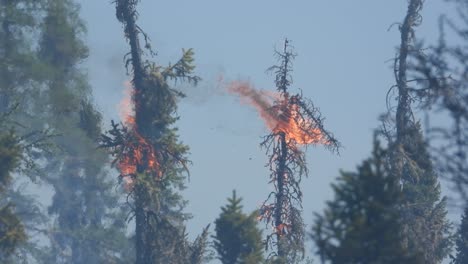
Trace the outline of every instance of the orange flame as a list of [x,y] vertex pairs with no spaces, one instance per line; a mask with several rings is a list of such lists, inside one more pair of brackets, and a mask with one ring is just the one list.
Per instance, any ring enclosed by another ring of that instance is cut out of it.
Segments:
[[[233,81],[228,86],[228,91],[241,97],[241,101],[255,108],[269,129],[275,133],[280,132],[285,133],[286,139],[289,143],[292,140],[299,144],[328,144],[324,136],[319,128],[313,128],[314,122],[311,120],[303,118],[300,114],[298,105],[288,103],[287,99],[281,97],[280,93],[261,90],[257,90],[247,82]],[[282,107],[273,107],[275,101],[279,101]]]
[[135,118],[134,99],[133,101],[132,94],[134,90],[132,84],[128,81],[124,83],[125,86],[123,98],[119,104],[119,115],[122,122],[132,133],[134,139],[124,143],[125,145],[125,151],[120,158],[118,162],[117,167],[124,181],[124,186],[127,191],[133,187],[134,183],[133,176],[134,178],[139,168],[143,168],[145,172],[155,174],[160,178],[162,174],[154,147],[142,136],[138,133]]

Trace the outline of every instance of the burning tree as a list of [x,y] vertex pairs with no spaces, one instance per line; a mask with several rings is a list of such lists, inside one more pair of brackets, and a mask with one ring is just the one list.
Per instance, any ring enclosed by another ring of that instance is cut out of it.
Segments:
[[323,118],[318,110],[311,101],[298,94],[291,95],[289,91],[292,81],[291,75],[292,69],[292,61],[295,56],[286,38],[283,51],[275,53],[281,63],[267,69],[277,75],[275,81],[277,92],[256,91],[246,83],[232,83],[228,90],[239,95],[244,100],[256,108],[266,123],[271,132],[261,143],[261,147],[265,148],[269,159],[267,165],[271,171],[270,182],[274,184],[275,190],[271,192],[260,209],[259,219],[264,221],[274,229],[267,237],[267,248],[276,247],[276,251],[269,256],[275,257],[279,263],[294,263],[303,257],[304,243],[304,226],[301,214],[302,206],[302,192],[300,186],[301,179],[308,174],[303,146],[321,144],[333,151],[339,151],[340,144],[331,133],[324,129]]
[[137,14],[136,7],[138,0],[116,0],[116,16],[124,26],[125,35],[130,45],[131,51],[125,56],[127,70],[131,66],[132,73],[130,106],[133,113],[127,116],[123,124],[112,123],[112,128],[107,135],[103,135],[102,146],[110,149],[115,159],[113,163],[119,171],[121,179],[125,180],[129,195],[133,200],[133,209],[136,226],[136,264],[161,263],[200,263],[202,259],[207,235],[206,229],[194,243],[187,242],[182,222],[189,216],[181,212],[186,202],[173,189],[183,188],[184,172],[188,174],[186,153],[189,148],[180,142],[176,133],[177,129],[173,125],[178,118],[174,115],[177,109],[177,99],[184,95],[169,86],[169,80],[181,80],[196,84],[200,79],[193,74],[193,50],[184,50],[182,58],[174,64],[164,67],[151,62],[142,60],[143,51],[140,47],[139,34],[144,36],[146,50],[153,55],[147,36],[136,23]]

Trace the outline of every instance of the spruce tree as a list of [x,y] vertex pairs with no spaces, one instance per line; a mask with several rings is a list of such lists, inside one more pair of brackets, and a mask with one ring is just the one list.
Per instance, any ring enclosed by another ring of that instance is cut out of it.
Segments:
[[461,223],[456,236],[456,255],[451,263],[456,264],[463,264],[468,263],[468,207],[466,207],[463,214],[461,219]]
[[[407,75],[409,54],[416,51],[412,49],[415,35],[414,28],[418,26],[422,20],[420,15],[423,5],[423,0],[410,0],[408,4],[408,10],[403,22],[400,27],[401,41],[398,54],[395,60],[395,71],[396,85],[391,88],[397,90],[396,94],[395,131],[384,130],[389,142],[389,159],[392,176],[400,182],[402,190],[402,201],[398,207],[402,221],[403,228],[402,232],[403,236],[402,243],[405,248],[411,252],[422,253],[425,263],[432,264],[439,263],[448,255],[450,248],[450,225],[446,218],[446,199],[441,197],[440,185],[427,150],[427,145],[423,137],[419,123],[414,117],[412,109],[413,98],[410,92],[414,90],[409,86]],[[394,114],[389,109],[389,116]]]
[[415,253],[404,248],[401,242],[402,236],[402,222],[397,207],[403,199],[397,179],[390,174],[386,162],[386,151],[380,145],[378,140],[374,138],[374,145],[371,157],[364,161],[357,168],[356,172],[349,172],[341,171],[336,183],[332,184],[334,199],[326,203],[326,207],[323,213],[317,214],[312,229],[311,237],[316,246],[316,253],[320,256],[322,263],[374,264],[409,263],[424,263]]
[[[12,110],[17,105],[21,105],[22,115],[26,110],[33,94],[31,84],[35,80],[40,79],[41,72],[39,66],[42,64],[37,60],[33,46],[31,30],[39,26],[40,20],[40,10],[45,1],[43,0],[1,0],[0,3],[0,99],[0,113],[5,113]],[[9,116],[17,121],[17,116]]]
[[235,191],[233,191],[232,197],[228,199],[228,205],[221,207],[222,212],[215,222],[214,246],[218,254],[218,259],[224,264],[255,264],[264,262],[263,253],[263,247],[261,232],[257,226],[257,222],[256,217],[259,212],[254,212],[249,215],[242,212],[241,198],[238,198]]
[[[178,118],[176,115],[177,101],[183,94],[172,88],[171,81],[186,81],[196,84],[200,77],[193,76],[193,50],[184,50],[181,59],[175,63],[165,67],[144,59],[145,51],[153,55],[148,37],[136,23],[137,15],[136,6],[139,0],[116,0],[116,18],[124,25],[125,37],[130,46],[130,53],[125,57],[127,69],[132,72],[132,99],[134,114],[123,124],[112,124],[112,128],[107,135],[103,135],[102,146],[110,149],[114,156],[114,163],[119,170],[121,179],[125,178],[131,182],[130,195],[135,223],[136,264],[169,263],[202,263],[206,246],[207,229],[193,243],[187,240],[184,223],[190,216],[183,212],[186,202],[177,191],[184,189],[188,162],[187,155],[188,147],[179,140],[177,129],[174,125]],[[142,34],[145,41],[145,49],[141,49],[139,38]]]
[[80,68],[80,64],[88,57],[88,49],[83,40],[86,30],[79,14],[79,7],[73,0],[48,0],[39,44],[39,57],[43,63],[46,73],[44,78],[45,90],[41,94],[42,105],[35,104],[44,114],[45,123],[58,135],[52,141],[59,151],[52,153],[48,156],[45,181],[53,186],[55,192],[48,212],[56,220],[50,233],[51,247],[49,255],[43,262],[64,263],[101,263],[111,261],[117,262],[121,261],[126,262],[131,261],[122,259],[120,252],[122,247],[132,247],[125,235],[126,226],[114,216],[121,209],[117,206],[119,198],[112,193],[113,185],[105,169],[108,159],[106,152],[97,148],[101,132],[101,116],[92,103],[91,90],[85,73]]
[[[27,238],[17,245],[15,253],[7,261],[23,261],[27,259],[31,259],[36,252],[43,252],[42,247],[37,243],[36,236],[44,231],[46,220],[45,214],[36,199],[25,194],[24,189],[27,183],[36,182],[42,176],[38,161],[44,158],[46,153],[52,151],[49,139],[52,136],[44,125],[40,112],[34,111],[33,105],[40,104],[37,100],[44,74],[42,63],[37,57],[36,47],[37,33],[36,29],[40,27],[45,0],[1,0],[0,5],[0,130],[2,135],[11,129],[15,131],[15,139],[21,147],[21,158],[15,168],[8,187],[3,190],[1,201],[2,205],[11,204],[10,209],[4,208],[6,212],[15,207],[15,215],[21,222]],[[18,186],[18,181],[23,184]]]
[[[270,193],[260,209],[260,218],[273,228],[273,232],[267,235],[266,244],[268,248],[274,247],[273,251],[269,260],[278,263],[296,263],[304,259],[304,225],[302,217],[302,192],[300,184],[303,177],[309,176],[303,146],[323,144],[330,150],[338,151],[340,144],[329,131],[324,128],[324,119],[319,110],[310,100],[305,98],[300,94],[291,94],[293,60],[296,55],[293,51],[288,39],[285,39],[283,50],[274,52],[280,63],[269,68],[275,75],[275,83],[277,92],[276,97],[271,106],[266,102],[256,101],[256,98],[251,98],[262,110],[268,119],[267,123],[272,132],[265,136],[260,146],[265,149],[268,156],[268,162],[266,166],[270,169],[270,181],[274,186],[275,190]],[[244,96],[243,86],[233,88],[234,92]]]

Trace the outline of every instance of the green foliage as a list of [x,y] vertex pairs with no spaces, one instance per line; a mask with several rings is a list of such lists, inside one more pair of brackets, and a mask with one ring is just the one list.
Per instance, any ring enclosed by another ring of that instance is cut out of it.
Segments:
[[402,195],[397,180],[389,174],[386,162],[386,152],[380,145],[375,139],[371,158],[367,159],[358,167],[356,172],[341,172],[336,183],[331,185],[335,194],[333,201],[328,201],[323,214],[317,214],[312,230],[311,236],[316,245],[317,251],[323,262],[330,263],[357,263],[361,264],[388,263],[424,263],[411,251],[404,249],[401,242],[401,219],[397,209],[402,200]]
[[21,149],[18,144],[18,140],[12,132],[4,133],[0,134],[0,192],[4,192],[7,186],[11,183],[12,179],[11,173],[18,167],[21,154]]
[[456,236],[456,255],[453,259],[451,263],[454,264],[463,264],[468,263],[468,207],[466,207],[463,214],[461,219],[461,223]]
[[[11,203],[8,203],[0,208],[0,260],[5,261],[8,257],[14,253],[18,246],[18,244],[23,242],[26,240],[26,236],[24,228]],[[21,149],[17,139],[12,132],[8,133],[4,133],[0,134],[0,195],[4,197],[6,189],[8,188],[12,178],[11,173],[18,167],[21,154]]]
[[242,199],[237,197],[234,190],[232,197],[228,199],[228,204],[221,208],[222,211],[219,217],[215,222],[215,237],[214,246],[218,254],[218,257],[223,264],[255,264],[264,262],[263,253],[263,247],[261,232],[257,226],[256,216],[258,215],[258,212],[254,212],[249,215],[243,214],[241,203]]
[[83,35],[86,31],[83,21],[79,18],[79,6],[68,0],[49,0],[47,4],[47,14],[43,22],[44,31],[41,38],[40,45],[41,47],[39,55],[45,64],[54,68],[49,73],[55,76],[50,79],[61,78],[65,78],[69,74],[73,74],[72,69],[88,57],[88,49],[82,39]]
[[53,228],[47,232],[51,241],[51,246],[47,253],[40,256],[43,263],[101,263],[109,261],[117,263],[127,263],[132,261],[133,257],[127,258],[130,254],[120,254],[123,248],[131,252],[133,246],[125,235],[126,223],[119,218],[124,217],[122,212],[123,208],[118,206],[118,198],[112,191],[115,183],[109,179],[106,169],[108,157],[102,150],[97,149],[97,143],[101,130],[101,116],[92,103],[91,90],[86,75],[78,66],[88,57],[88,50],[83,40],[86,31],[83,22],[79,16],[79,6],[72,0],[49,0],[46,5],[40,38],[38,55],[44,66],[43,88],[34,107],[41,115],[42,127],[44,123],[58,135],[52,139],[58,150],[47,155],[46,174],[43,179],[55,189],[48,211],[49,215],[54,216]]
[[31,43],[31,29],[38,26],[38,13],[31,10],[38,10],[44,2],[43,0],[26,0],[8,1],[2,0],[0,6],[0,112],[4,112],[8,109],[12,108],[14,104],[31,100],[26,96],[30,90],[30,84],[32,79],[40,78],[40,64],[36,59]]
[[449,254],[452,243],[450,231],[452,226],[447,219],[446,198],[441,196],[441,188],[428,153],[426,142],[424,142],[418,123],[415,126],[407,129],[407,136],[403,142],[400,156],[401,154],[407,162],[403,162],[401,179],[402,197],[401,204],[399,209],[403,224],[403,244],[409,251],[421,253],[424,257],[426,263],[439,263]]
[[19,218],[15,213],[13,207],[9,205],[0,208],[0,260],[4,260],[14,253],[18,246],[18,244],[23,242],[27,239],[24,228]]

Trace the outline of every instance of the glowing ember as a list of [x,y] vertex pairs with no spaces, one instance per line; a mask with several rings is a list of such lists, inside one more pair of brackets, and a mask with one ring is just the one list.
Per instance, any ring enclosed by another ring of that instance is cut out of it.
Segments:
[[285,235],[288,232],[289,228],[287,224],[283,223],[275,227],[275,232],[281,236]]
[[139,169],[147,173],[153,174],[156,176],[161,177],[162,174],[154,147],[143,137],[138,133],[134,115],[134,102],[132,97],[132,93],[134,90],[130,82],[125,82],[124,96],[122,100],[119,104],[119,114],[123,124],[128,128],[131,133],[131,137],[125,142],[124,150],[120,157],[116,166],[124,180],[124,186],[126,190],[133,187],[133,180]]
[[[314,127],[315,123],[311,120],[305,119],[301,116],[299,106],[296,104],[291,104],[286,98],[282,98],[279,93],[257,90],[248,83],[235,81],[229,84],[228,91],[241,97],[242,102],[247,103],[255,108],[269,129],[275,133],[280,132],[285,133],[286,139],[289,143],[292,140],[299,144],[328,144],[320,129]],[[280,102],[280,107],[273,107],[275,101]]]

